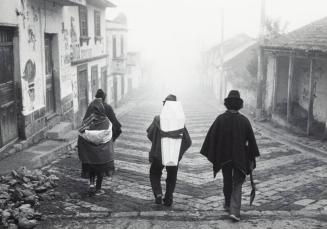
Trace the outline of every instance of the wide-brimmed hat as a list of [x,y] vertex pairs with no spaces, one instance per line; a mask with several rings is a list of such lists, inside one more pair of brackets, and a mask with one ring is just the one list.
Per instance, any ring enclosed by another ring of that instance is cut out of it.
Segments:
[[228,95],[226,99],[225,97],[225,101],[234,100],[238,100],[243,102],[243,101],[240,96],[240,92],[237,90],[231,90]]
[[175,95],[171,94],[169,94],[165,99],[163,102],[168,101],[177,101],[177,97]]

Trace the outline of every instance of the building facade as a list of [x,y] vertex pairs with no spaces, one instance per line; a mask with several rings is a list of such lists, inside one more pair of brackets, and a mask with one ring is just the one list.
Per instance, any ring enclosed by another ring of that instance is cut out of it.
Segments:
[[230,89],[235,89],[240,90],[246,104],[251,106],[255,106],[254,98],[255,91],[251,90],[251,86],[246,84],[250,83],[249,79],[251,79],[251,74],[248,69],[248,65],[250,65],[252,58],[256,58],[256,41],[248,36],[243,34],[241,34],[225,41],[222,45],[220,44],[210,49],[202,54],[202,69],[201,73],[203,78],[203,87],[210,91],[212,91],[217,99],[222,103],[227,94]]
[[264,66],[267,70],[264,76],[264,81],[262,105],[266,117],[284,126],[304,132],[308,135],[315,134],[326,139],[327,101],[327,22],[327,17],[278,38],[270,41],[262,47],[266,61]]
[[131,91],[140,87],[144,82],[142,66],[141,61],[141,57],[139,52],[128,52],[127,55],[127,64],[126,68],[127,68],[126,72],[127,84],[128,91]]
[[33,137],[37,141],[43,138],[47,130],[63,120],[69,120],[77,126],[87,105],[91,100],[95,90],[101,82],[101,77],[107,70],[105,42],[105,8],[115,6],[109,2],[105,0],[1,0],[0,19],[0,106],[1,112],[0,137],[0,148],[19,138],[24,139]]
[[126,76],[127,62],[127,20],[125,14],[119,14],[115,19],[106,21],[106,29],[107,51],[108,55],[107,60],[108,72],[108,76],[105,82],[105,90],[107,94],[107,98],[108,102],[116,106],[123,97],[128,91],[128,80]]

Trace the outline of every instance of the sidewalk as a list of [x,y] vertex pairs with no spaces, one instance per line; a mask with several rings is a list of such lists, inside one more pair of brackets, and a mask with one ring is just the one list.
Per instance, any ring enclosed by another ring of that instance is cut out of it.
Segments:
[[71,229],[90,228],[126,228],[144,229],[175,228],[185,229],[198,228],[208,229],[219,228],[280,228],[326,228],[327,222],[323,219],[327,216],[319,212],[291,211],[247,211],[242,216],[242,221],[239,223],[232,222],[225,211],[157,211],[153,212],[121,212],[109,214],[105,213],[94,215],[80,215],[80,217],[68,218],[61,218],[58,222],[58,216],[40,223],[36,228],[48,228],[52,229],[67,228]]
[[[72,150],[76,147],[77,139],[77,132],[75,136],[71,136],[67,139],[65,141],[61,140],[54,140],[44,139],[40,142],[27,148],[8,156],[0,161],[0,175],[8,174],[13,170],[15,170],[21,167],[25,167],[28,169],[34,169],[41,168],[55,160],[65,156],[66,153]],[[115,113],[118,118],[122,116],[134,107],[140,104],[145,96],[148,94],[144,92],[144,88],[140,88],[132,92],[125,97],[118,108],[114,108]],[[141,96],[140,93],[143,93]]]

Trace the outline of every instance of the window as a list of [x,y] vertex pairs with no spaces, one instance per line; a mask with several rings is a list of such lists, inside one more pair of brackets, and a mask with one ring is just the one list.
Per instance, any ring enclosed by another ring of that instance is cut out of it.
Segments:
[[124,54],[124,38],[122,35],[120,40],[121,40],[120,44],[121,42],[121,56],[125,55]]
[[88,45],[89,38],[88,35],[88,21],[87,8],[83,6],[79,6],[79,10],[80,28],[80,40],[81,46],[85,40],[86,41]]
[[113,58],[116,58],[117,57],[116,48],[116,38],[117,37],[113,36],[113,44],[112,42],[113,46]]
[[94,14],[95,32],[95,36],[99,37],[101,36],[101,32],[100,19],[100,12],[96,10],[95,9]]

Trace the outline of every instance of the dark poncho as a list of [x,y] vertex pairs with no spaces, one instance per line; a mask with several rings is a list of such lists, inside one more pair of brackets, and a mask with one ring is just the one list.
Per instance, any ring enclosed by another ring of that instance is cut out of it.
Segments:
[[106,115],[112,123],[113,124],[112,128],[113,134],[112,138],[114,142],[119,136],[122,132],[121,128],[122,126],[119,121],[118,121],[114,112],[111,106],[108,104],[104,102],[103,103],[105,109],[105,113]]
[[151,149],[149,153],[149,161],[151,162],[154,160],[160,161],[162,160],[161,151],[161,137],[182,138],[182,141],[179,156],[179,162],[182,158],[182,157],[189,147],[191,146],[192,142],[186,127],[182,129],[174,131],[167,132],[163,132],[160,128],[160,118],[159,116],[155,116],[154,120],[148,128],[147,131],[147,136],[148,138],[152,143]]
[[[84,139],[83,137],[79,136],[78,139],[78,152],[79,158],[83,164],[92,164],[94,165],[99,164],[103,164],[114,161],[114,153],[112,140],[106,143],[97,145],[90,142]],[[83,120],[85,120],[92,115],[96,114],[96,119],[93,125],[90,126],[89,130],[101,130],[108,129],[109,125],[109,120],[105,113],[105,109],[102,103],[101,99],[95,99],[89,106]]]
[[236,112],[226,111],[226,112],[217,117],[217,118],[210,128],[201,149],[201,154],[207,157],[207,158],[213,165],[214,177],[219,171],[223,165],[230,162],[245,174],[249,174],[250,170],[250,161],[255,161],[255,157],[259,156],[259,152],[251,125],[248,119],[240,113]]

